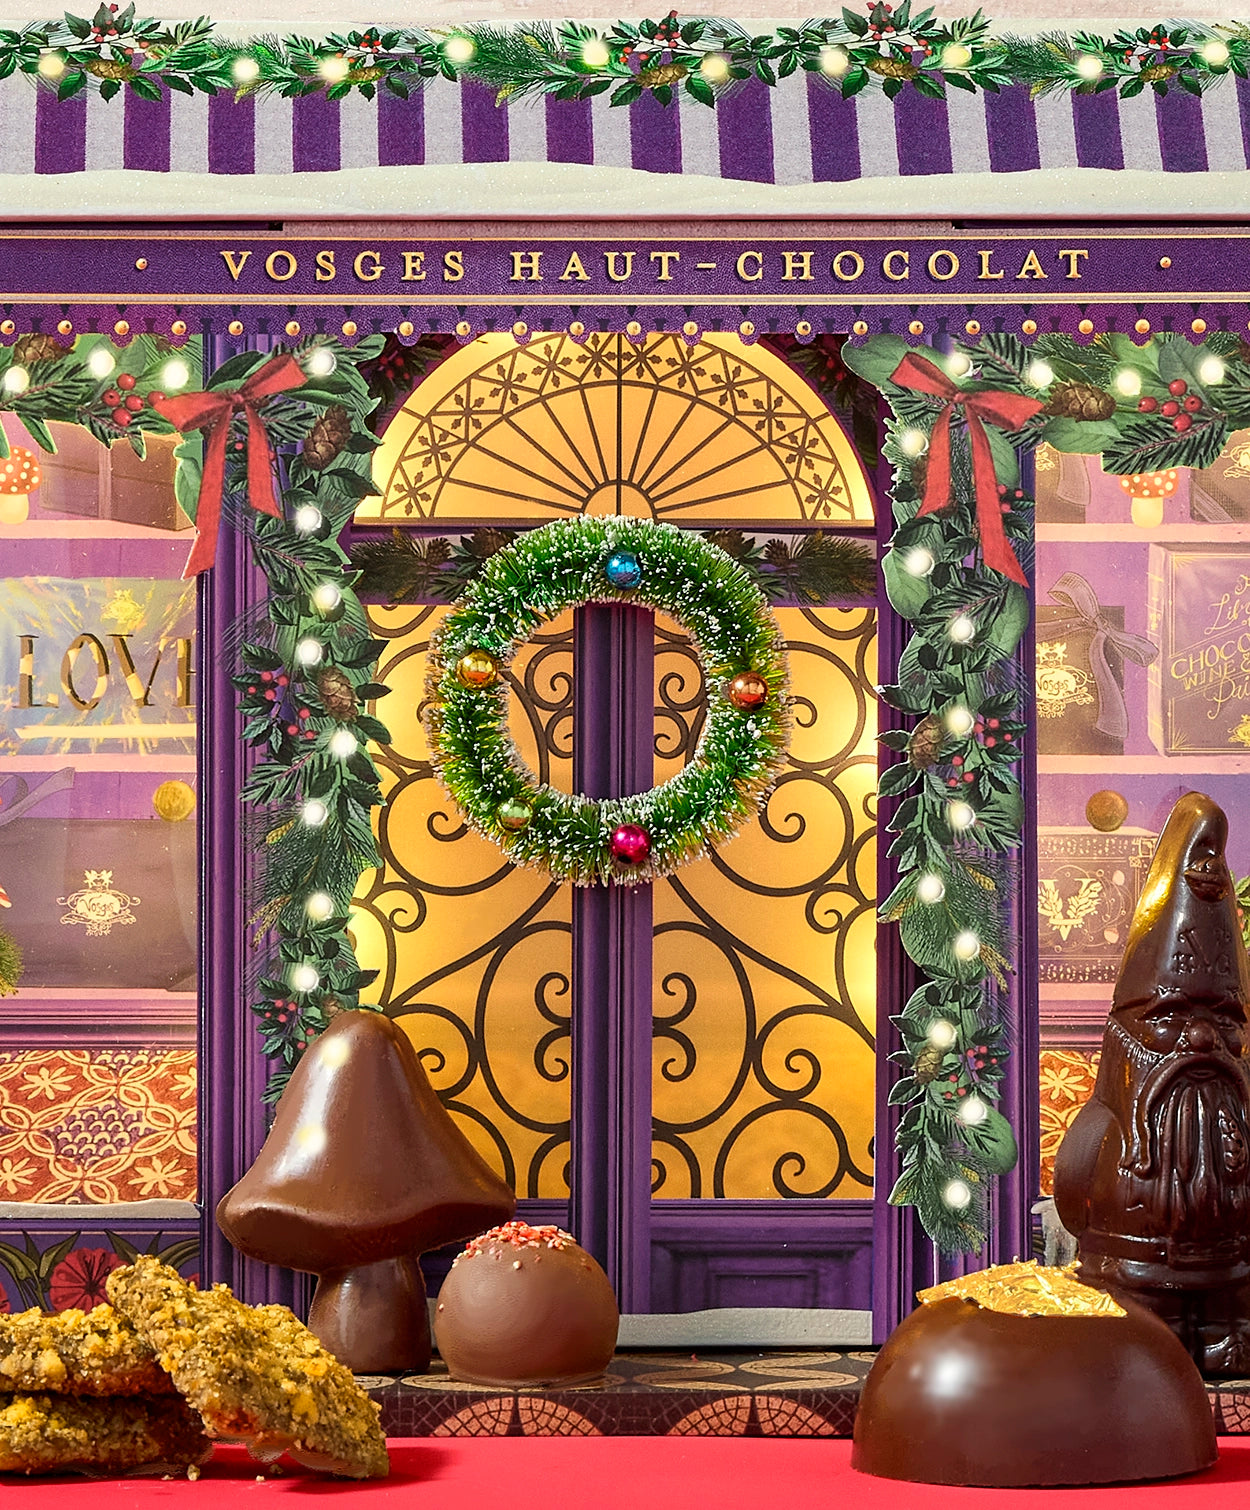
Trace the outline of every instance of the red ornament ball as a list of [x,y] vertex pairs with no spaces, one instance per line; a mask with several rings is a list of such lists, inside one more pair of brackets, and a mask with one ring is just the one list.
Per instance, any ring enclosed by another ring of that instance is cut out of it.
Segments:
[[650,836],[645,828],[635,824],[622,824],[612,833],[610,841],[610,851],[614,860],[623,865],[633,866],[643,864],[650,854],[651,844]]
[[737,674],[728,684],[727,695],[730,702],[736,707],[745,711],[751,711],[763,706],[769,695],[768,685],[762,676],[752,670]]

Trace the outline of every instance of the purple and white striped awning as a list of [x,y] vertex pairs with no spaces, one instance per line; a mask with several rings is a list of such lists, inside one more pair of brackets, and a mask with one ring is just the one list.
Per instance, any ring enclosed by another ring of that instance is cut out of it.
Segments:
[[875,90],[846,101],[815,77],[798,76],[772,89],[753,81],[711,109],[689,101],[666,109],[647,96],[628,108],[610,108],[605,95],[588,102],[524,101],[497,107],[488,88],[436,81],[413,99],[254,98],[168,96],[156,103],[128,94],[108,102],[93,94],[62,102],[19,76],[0,81],[0,137],[6,174],[63,174],[115,169],[218,175],[281,175],[426,165],[512,163],[567,163],[783,185],[931,175],[1084,168],[1195,173],[1244,170],[1250,163],[1250,83],[1232,77],[1200,98],[1180,92],[1121,100],[1113,93],[1031,99],[1022,85],[993,96],[952,92],[948,100],[929,100],[909,91],[892,103]]

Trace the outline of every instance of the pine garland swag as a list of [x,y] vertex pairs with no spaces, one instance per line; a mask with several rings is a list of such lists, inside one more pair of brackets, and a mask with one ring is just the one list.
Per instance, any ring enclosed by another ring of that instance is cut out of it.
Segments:
[[[745,569],[699,535],[645,520],[583,518],[555,523],[521,536],[492,555],[435,634],[430,647],[426,723],[435,770],[471,826],[498,844],[512,863],[542,869],[560,882],[634,884],[657,879],[724,841],[753,816],[783,763],[789,728],[786,659],[779,628]],[[601,802],[537,785],[507,732],[507,666],[514,653],[542,623],[568,609],[592,602],[634,602],[669,613],[690,633],[708,687],[708,714],[696,752],[681,774],[647,792]],[[736,677],[758,678],[758,691],[736,702]],[[621,833],[631,835],[636,848],[622,849]]]

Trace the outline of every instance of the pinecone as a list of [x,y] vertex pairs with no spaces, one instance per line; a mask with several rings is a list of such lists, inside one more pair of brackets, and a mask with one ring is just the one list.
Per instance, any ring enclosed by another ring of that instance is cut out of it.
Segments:
[[945,734],[942,722],[937,716],[931,714],[924,718],[913,731],[907,748],[909,761],[914,769],[928,769],[936,762],[945,738]]
[[21,337],[15,342],[12,353],[13,364],[27,367],[64,356],[67,349],[60,344],[51,335],[32,333]]
[[1143,82],[1152,83],[1169,79],[1176,74],[1178,68],[1174,65],[1161,63],[1150,66],[1141,70],[1139,77]]
[[450,541],[443,537],[434,537],[426,541],[423,554],[425,562],[428,567],[437,567],[445,564],[452,558],[452,549]]
[[463,543],[468,552],[478,560],[485,561],[512,542],[515,533],[491,527],[484,527],[472,531]]
[[352,70],[345,81],[357,85],[373,82],[385,77],[386,69],[374,66],[369,66]]
[[652,89],[678,83],[689,74],[689,68],[683,63],[669,63],[642,69],[637,76],[637,83],[644,88]]
[[913,79],[920,73],[920,69],[911,63],[898,58],[877,56],[863,60],[863,66],[869,71],[882,77],[909,80]]
[[1076,420],[1094,421],[1108,419],[1116,410],[1116,400],[1112,395],[1097,387],[1085,383],[1072,382],[1059,384],[1054,390],[1044,412],[1053,416],[1066,417]]
[[939,1072],[944,1054],[943,1050],[927,1043],[917,1054],[913,1071],[915,1080],[922,1085],[931,1083]]
[[322,470],[339,455],[352,433],[351,420],[345,408],[337,405],[328,409],[315,423],[302,445],[303,458],[307,465],[316,470]]
[[82,67],[97,78],[127,81],[137,77],[138,71],[132,65],[111,60],[101,59],[90,59],[83,62]]
[[789,545],[781,539],[771,539],[765,545],[763,554],[765,560],[769,565],[778,570],[784,570],[792,566],[793,562],[792,554]]
[[342,722],[354,718],[357,712],[357,700],[354,686],[344,672],[336,668],[326,668],[316,679],[317,690],[328,713]]

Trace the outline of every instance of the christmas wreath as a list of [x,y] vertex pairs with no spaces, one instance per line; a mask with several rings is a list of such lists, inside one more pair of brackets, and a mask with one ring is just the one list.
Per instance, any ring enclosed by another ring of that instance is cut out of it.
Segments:
[[[788,735],[787,670],[781,632],[757,586],[732,557],[699,535],[643,520],[585,518],[555,523],[525,535],[494,555],[445,620],[431,645],[426,722],[435,768],[470,825],[496,842],[515,865],[544,869],[560,882],[635,884],[665,875],[727,838],[753,816],[781,765]],[[695,754],[680,775],[644,793],[603,800],[565,794],[535,781],[507,731],[507,663],[543,621],[587,603],[636,603],[671,614],[691,636],[709,692],[707,716]]]

